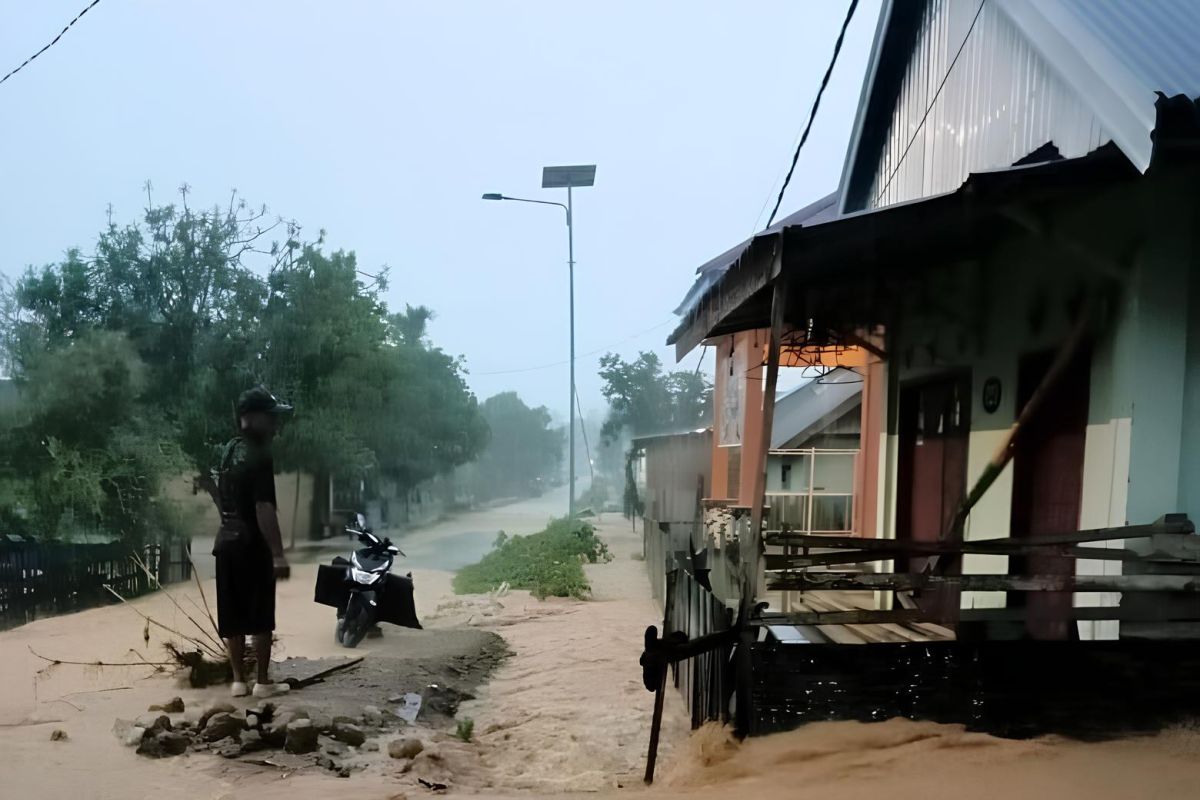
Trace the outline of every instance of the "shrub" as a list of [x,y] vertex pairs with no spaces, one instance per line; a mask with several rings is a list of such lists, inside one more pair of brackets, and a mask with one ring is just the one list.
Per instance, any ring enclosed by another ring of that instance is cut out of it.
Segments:
[[552,521],[544,531],[525,536],[499,536],[491,551],[478,563],[465,567],[456,574],[453,584],[459,594],[485,593],[506,582],[513,588],[530,590],[539,599],[551,596],[587,598],[591,591],[581,564],[612,560],[607,545],[596,536],[593,526],[585,521],[562,518]]

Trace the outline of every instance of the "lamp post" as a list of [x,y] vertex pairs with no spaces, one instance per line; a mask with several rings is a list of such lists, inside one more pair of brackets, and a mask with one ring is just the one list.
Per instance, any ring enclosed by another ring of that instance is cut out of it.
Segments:
[[576,414],[574,292],[573,222],[572,189],[578,187],[589,187],[594,185],[595,165],[578,165],[574,166],[548,166],[543,169],[542,188],[567,188],[567,203],[513,197],[497,193],[485,193],[481,198],[485,200],[504,200],[558,206],[565,210],[568,233],[569,303],[569,333],[570,395],[568,404],[569,412],[569,494],[568,512],[570,520],[574,518],[575,506],[575,418]]

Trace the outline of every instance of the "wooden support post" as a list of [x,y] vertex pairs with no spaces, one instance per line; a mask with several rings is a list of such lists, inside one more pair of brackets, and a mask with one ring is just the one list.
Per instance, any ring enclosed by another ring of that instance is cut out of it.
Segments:
[[759,441],[754,443],[755,451],[751,454],[756,468],[753,495],[751,499],[751,524],[748,539],[742,546],[743,591],[742,610],[748,612],[757,598],[757,592],[761,573],[762,529],[764,511],[768,456],[773,425],[773,415],[780,360],[780,351],[786,310],[787,292],[786,280],[781,276],[775,280],[773,293],[770,337],[768,346],[766,383],[764,388],[762,422]]
[[658,747],[668,671],[668,666],[664,662],[659,678],[659,682],[655,692],[655,698],[644,782],[648,785],[653,783]]
[[742,587],[738,621],[741,628],[737,646],[735,663],[736,727],[738,735],[745,736],[750,733],[753,723],[752,699],[753,689],[753,663],[751,653],[756,629],[748,623],[756,601],[762,571],[762,535],[766,482],[767,457],[769,451],[787,296],[786,280],[782,276],[776,278],[773,293],[770,338],[768,348],[766,384],[763,395],[763,414],[759,441],[752,443],[754,450],[742,456],[755,459],[754,491],[751,500],[751,520],[750,529],[741,547]]

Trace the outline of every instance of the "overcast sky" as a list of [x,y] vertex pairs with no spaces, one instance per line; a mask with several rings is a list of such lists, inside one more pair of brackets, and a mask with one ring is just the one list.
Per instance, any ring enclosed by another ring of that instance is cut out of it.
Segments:
[[[509,389],[563,414],[567,397],[566,228],[556,208],[480,201],[486,191],[561,201],[564,193],[539,188],[543,164],[597,163],[596,186],[576,191],[577,378],[585,409],[602,407],[596,360],[609,349],[628,357],[649,348],[673,365],[674,353],[663,344],[696,266],[762,227],[830,55],[847,3],[830,1],[358,2],[275,0],[103,0],[48,52],[0,88],[0,271],[13,278],[27,267],[57,260],[69,246],[92,248],[110,202],[117,221],[132,221],[144,205],[143,183],[149,178],[164,201],[185,181],[194,203],[220,202],[234,186],[250,201],[303,224],[309,235],[326,228],[330,247],[354,250],[364,271],[390,265],[389,305],[426,304],[437,312],[431,330],[436,345],[465,357],[479,398]],[[790,212],[836,188],[880,3],[863,0],[780,214]],[[0,73],[6,72],[48,41],[88,0],[8,0],[0,4]],[[697,350],[680,367],[696,368]]]

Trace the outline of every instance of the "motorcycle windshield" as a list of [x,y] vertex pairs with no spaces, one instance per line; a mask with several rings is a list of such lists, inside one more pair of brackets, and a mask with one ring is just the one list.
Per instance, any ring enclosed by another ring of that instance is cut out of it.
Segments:
[[376,553],[369,549],[363,549],[356,552],[356,556],[360,569],[371,572],[379,571],[390,566],[392,560],[389,555]]

